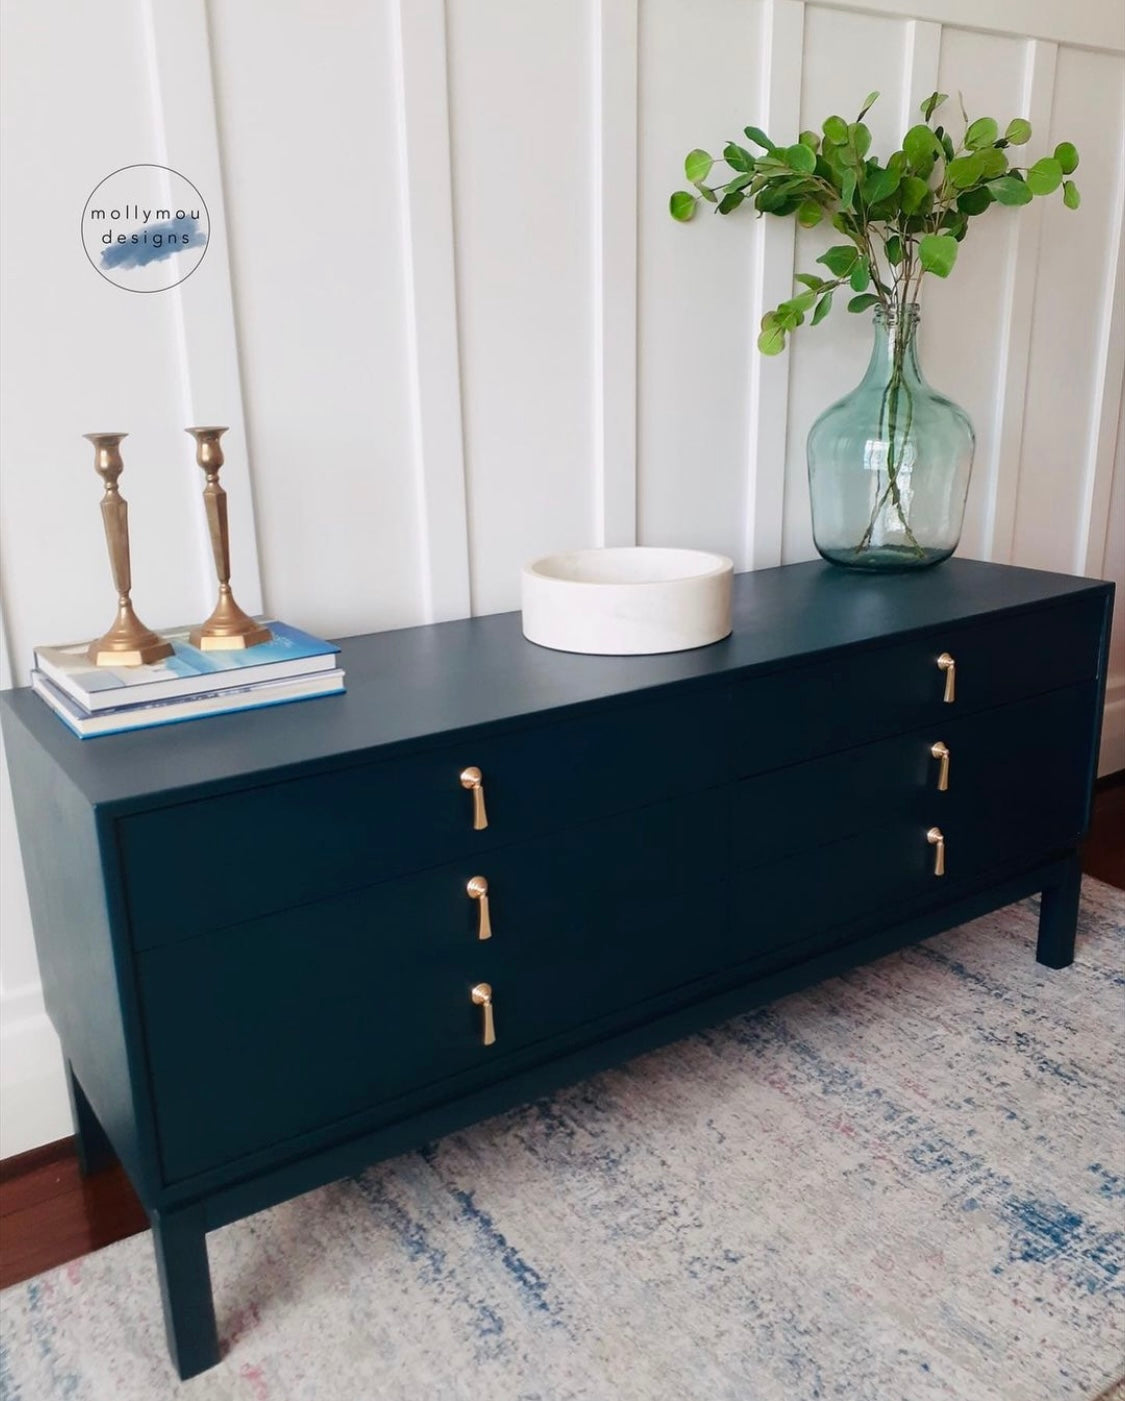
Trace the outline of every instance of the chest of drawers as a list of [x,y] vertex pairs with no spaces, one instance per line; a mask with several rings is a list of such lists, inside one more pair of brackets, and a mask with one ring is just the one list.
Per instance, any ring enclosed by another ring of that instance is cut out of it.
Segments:
[[2,714],[47,1006],[63,1045],[81,1159],[89,1172],[116,1156],[125,1165],[152,1222],[171,1356],[184,1377],[218,1359],[206,1248],[206,1231],[699,1027],[1039,890],[1043,892],[1038,958],[1053,968],[1071,962],[1079,885],[1078,848],[1088,820],[1096,763],[1112,586],[1098,582],[954,559],[921,575],[868,579],[816,562],[738,576],[733,637],[708,649],[662,657],[600,658],[551,653],[524,642],[515,613],[344,640],[349,692],[340,698],[80,743],[26,690],[4,694]]

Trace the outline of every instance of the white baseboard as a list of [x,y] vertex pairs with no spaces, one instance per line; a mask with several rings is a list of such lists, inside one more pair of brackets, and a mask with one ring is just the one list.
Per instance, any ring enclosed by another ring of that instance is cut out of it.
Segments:
[[61,1051],[57,1036],[46,1014],[40,1010],[24,1016],[12,1015],[6,1006],[3,1028],[0,1032],[0,1160],[70,1135],[73,1131],[66,1090]]
[[1099,776],[1117,772],[1125,769],[1125,674],[1108,677],[1098,769]]

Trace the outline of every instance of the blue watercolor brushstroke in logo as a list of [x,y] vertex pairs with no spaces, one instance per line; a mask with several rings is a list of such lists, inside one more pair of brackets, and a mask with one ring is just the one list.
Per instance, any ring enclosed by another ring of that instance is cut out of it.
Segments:
[[[114,244],[101,250],[100,258],[104,269],[141,267],[185,251],[195,251],[206,241],[199,220],[188,218],[134,229],[127,236],[148,234],[148,242],[139,238],[137,243]],[[158,246],[153,241],[155,237],[161,238]],[[169,241],[173,235],[176,241]]]

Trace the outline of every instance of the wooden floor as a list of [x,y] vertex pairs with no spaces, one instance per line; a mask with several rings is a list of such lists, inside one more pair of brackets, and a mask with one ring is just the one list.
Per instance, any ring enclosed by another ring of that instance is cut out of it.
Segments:
[[[65,1139],[0,1163],[0,1289],[147,1228],[146,1217],[119,1165],[86,1181],[80,1177],[71,1139]],[[1125,890],[1125,770],[1099,783],[1093,826],[1084,851],[1085,872]]]

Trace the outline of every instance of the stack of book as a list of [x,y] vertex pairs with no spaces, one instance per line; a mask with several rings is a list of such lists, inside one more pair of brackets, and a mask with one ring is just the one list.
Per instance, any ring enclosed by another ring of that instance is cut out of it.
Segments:
[[31,678],[32,688],[76,735],[86,738],[343,692],[344,671],[338,666],[338,647],[280,622],[268,621],[273,640],[248,649],[203,652],[188,643],[189,627],[164,632],[175,653],[161,663],[117,668],[92,665],[86,656],[87,643],[37,648]]

